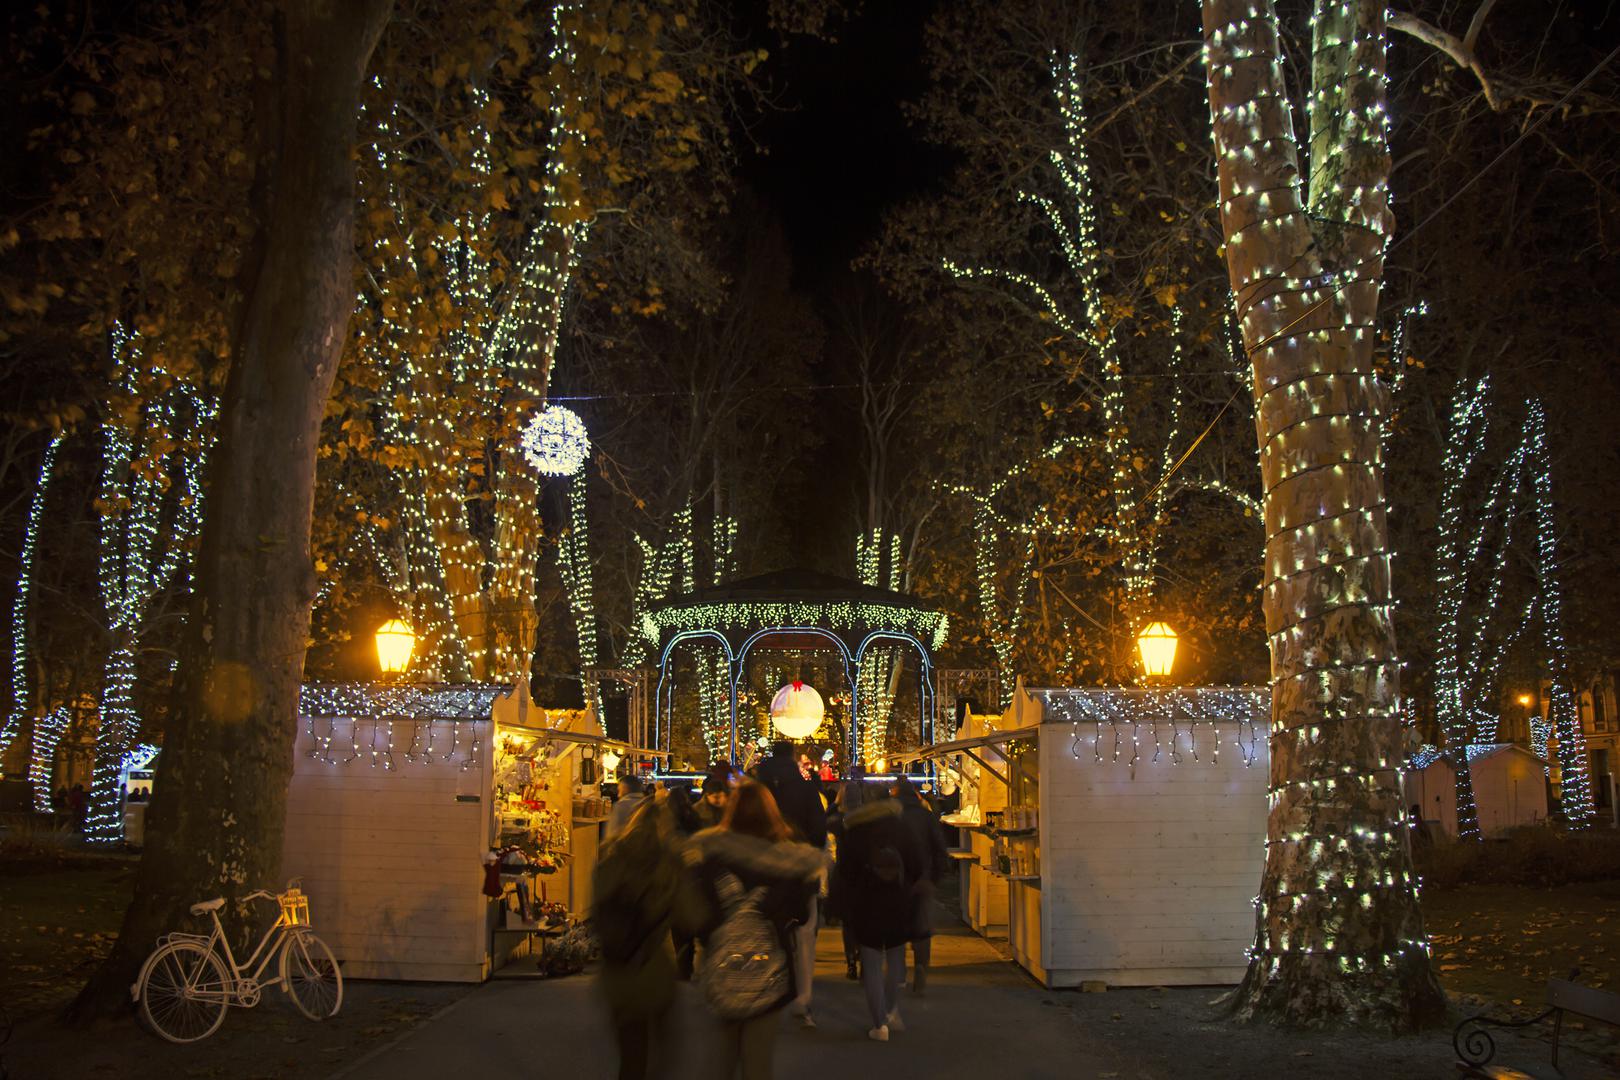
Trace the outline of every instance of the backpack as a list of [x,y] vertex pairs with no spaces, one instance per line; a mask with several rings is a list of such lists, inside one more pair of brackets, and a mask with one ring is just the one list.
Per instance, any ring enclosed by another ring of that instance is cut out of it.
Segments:
[[722,871],[715,880],[723,917],[721,923],[708,935],[698,979],[706,1002],[718,1018],[725,1021],[739,1021],[759,1016],[782,1004],[792,993],[787,954],[774,924],[761,910],[768,887],[760,885],[750,890],[730,871]]

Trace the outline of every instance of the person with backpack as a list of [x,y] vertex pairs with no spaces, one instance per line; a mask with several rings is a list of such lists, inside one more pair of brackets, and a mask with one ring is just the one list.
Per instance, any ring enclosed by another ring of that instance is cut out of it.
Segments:
[[794,957],[790,931],[812,900],[825,858],[819,849],[794,841],[768,787],[746,780],[733,792],[720,826],[695,833],[685,855],[700,896],[705,898],[708,915],[696,929],[703,946],[697,980],[702,997],[719,1022],[718,1061],[702,1074],[715,1080],[729,1080],[740,1071],[743,1080],[768,1080],[773,1070],[773,1052],[780,1010],[795,998]]
[[593,875],[591,919],[601,949],[600,988],[607,1002],[619,1056],[618,1080],[644,1080],[651,1072],[655,1042],[662,1070],[677,1059],[678,1026],[672,1022],[677,968],[671,933],[672,923],[698,921],[698,900],[684,871],[681,839],[674,809],[664,793],[643,800],[622,831],[607,841]]
[[925,856],[903,820],[903,808],[881,788],[870,794],[879,796],[843,816],[843,836],[839,843],[837,873],[843,888],[845,918],[859,949],[862,982],[872,1023],[867,1036],[879,1042],[904,1029],[897,1007],[905,970],[905,946],[913,931],[913,887],[925,874]]
[[[827,812],[817,783],[807,778],[794,758],[792,744],[784,739],[773,743],[771,756],[759,767],[758,781],[769,788],[784,819],[799,839],[818,849],[825,849],[827,840]],[[818,888],[808,898],[806,909],[799,921],[794,944],[795,958],[796,994],[791,1008],[803,1027],[814,1029],[815,1023],[811,1009],[818,923],[817,912]]]
[[931,956],[932,910],[937,883],[942,880],[950,867],[950,860],[938,820],[933,811],[922,799],[913,783],[904,775],[894,781],[890,793],[901,808],[903,824],[911,835],[911,841],[922,854],[923,871],[912,886],[910,940],[913,957],[912,992],[920,996],[924,993]]

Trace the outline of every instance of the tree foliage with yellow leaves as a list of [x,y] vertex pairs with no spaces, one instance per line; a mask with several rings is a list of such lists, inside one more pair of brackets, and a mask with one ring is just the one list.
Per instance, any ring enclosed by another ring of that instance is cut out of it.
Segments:
[[[323,471],[335,524],[322,557],[335,588],[363,562],[424,633],[423,667],[451,680],[527,674],[536,645],[535,568],[544,528],[537,512],[539,481],[516,448],[521,427],[542,409],[570,303],[601,309],[599,321],[660,315],[675,293],[712,299],[718,285],[700,250],[702,217],[717,206],[718,172],[728,159],[728,102],[763,55],[735,48],[714,8],[687,0],[541,6],[510,0],[442,25],[411,21],[385,41],[365,116],[373,137],[362,161],[361,307],[329,420]],[[391,84],[387,72],[427,70],[424,81]]]

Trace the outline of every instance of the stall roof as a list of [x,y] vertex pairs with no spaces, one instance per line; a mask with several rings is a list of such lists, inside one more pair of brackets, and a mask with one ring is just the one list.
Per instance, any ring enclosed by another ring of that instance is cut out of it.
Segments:
[[526,726],[510,725],[524,732],[546,740],[564,741],[612,748],[632,756],[670,758],[671,752],[662,750],[635,746],[627,742],[588,732],[581,732],[551,727],[534,728]]
[[495,700],[513,692],[513,683],[458,684],[366,683],[316,684],[302,685],[299,698],[299,715],[306,718],[382,719],[482,720],[490,718]]
[[1038,738],[1042,725],[1036,724],[997,731],[978,736],[920,747],[912,751],[891,753],[889,758],[901,760],[924,760],[953,753],[962,752],[1005,743],[1021,738]]

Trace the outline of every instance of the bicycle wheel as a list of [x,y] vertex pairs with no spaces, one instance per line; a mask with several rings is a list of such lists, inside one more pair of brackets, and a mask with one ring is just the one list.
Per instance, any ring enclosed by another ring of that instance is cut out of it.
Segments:
[[138,982],[138,993],[141,1015],[154,1032],[170,1042],[187,1043],[198,1041],[214,1033],[222,1023],[229,1004],[229,982],[224,966],[213,950],[197,942],[183,941],[170,943],[156,950],[146,962]]
[[282,950],[279,969],[282,986],[300,1012],[310,1019],[319,1021],[336,1015],[341,1007],[343,994],[342,976],[332,952],[317,936],[307,932],[292,932],[288,936]]

